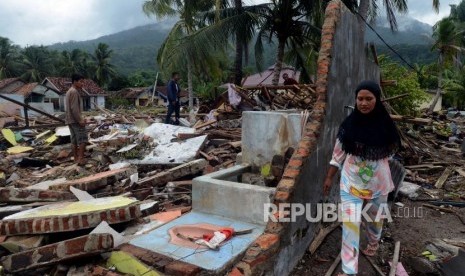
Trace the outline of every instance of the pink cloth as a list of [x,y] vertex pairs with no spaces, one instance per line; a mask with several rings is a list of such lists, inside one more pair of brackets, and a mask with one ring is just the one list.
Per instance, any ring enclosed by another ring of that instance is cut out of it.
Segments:
[[389,158],[374,161],[364,160],[360,157],[345,153],[342,149],[342,143],[337,139],[330,164],[337,167],[341,170],[341,175],[340,188],[346,192],[363,199],[372,199],[384,195],[386,195],[394,189],[394,187],[388,162]]

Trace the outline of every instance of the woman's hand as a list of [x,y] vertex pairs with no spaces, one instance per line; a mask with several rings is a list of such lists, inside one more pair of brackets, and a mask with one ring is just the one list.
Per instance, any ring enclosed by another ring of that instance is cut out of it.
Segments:
[[334,166],[331,165],[328,170],[327,175],[324,181],[323,186],[323,194],[325,197],[329,195],[329,192],[332,185],[333,179],[338,170],[338,168]]
[[332,178],[330,178],[326,177],[323,184],[323,194],[325,197],[328,196],[330,189],[332,185]]

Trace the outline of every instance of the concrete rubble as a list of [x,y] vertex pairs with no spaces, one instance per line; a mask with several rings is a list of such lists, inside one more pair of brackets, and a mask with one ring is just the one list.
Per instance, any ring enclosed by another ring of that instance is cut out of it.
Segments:
[[[248,228],[264,229],[265,225],[249,226],[263,217],[262,210],[247,211],[258,202],[271,203],[275,190],[294,151],[294,146],[299,143],[306,122],[300,111],[277,113],[271,109],[310,107],[315,100],[312,87],[303,87],[306,92],[299,97],[293,96],[296,88],[292,87],[287,94],[277,95],[278,99],[262,109],[269,110],[258,115],[259,124],[240,110],[235,110],[223,104],[203,114],[198,113],[195,122],[183,121],[184,127],[158,123],[164,119],[156,114],[121,110],[114,112],[104,109],[97,114],[86,114],[91,123],[87,127],[90,139],[87,149],[87,164],[82,167],[73,164],[68,127],[47,127],[27,129],[13,122],[5,125],[0,136],[0,236],[0,264],[7,273],[35,273],[61,275],[121,275],[143,269],[143,275],[182,275],[195,275],[201,272],[196,259],[187,254],[185,260],[159,253],[170,249],[161,244],[158,252],[142,247],[154,241],[150,235],[156,236],[157,230],[169,227],[177,219],[182,218],[189,222],[192,216],[213,223],[231,218],[247,222],[241,230]],[[404,152],[400,155],[406,170],[404,182],[399,188],[399,195],[437,207],[437,212],[455,212],[465,200],[465,191],[461,185],[465,179],[464,163],[460,147],[465,132],[459,128],[465,122],[459,117],[434,116],[430,118],[412,119],[402,125]],[[428,245],[440,258],[449,258],[454,255],[436,243]],[[251,95],[244,103],[256,108],[256,103]],[[244,98],[255,89],[241,91]],[[243,253],[235,247],[234,257]],[[66,261],[82,259],[80,263],[71,263]],[[239,206],[227,208],[235,202],[240,202]],[[121,259],[133,265],[121,265]],[[441,241],[456,244],[464,241]],[[256,132],[243,131],[243,126]],[[455,132],[445,133],[452,126]],[[247,194],[247,200],[243,200],[243,193]],[[241,216],[232,213],[237,209]],[[254,232],[254,238],[261,233]]]
[[[192,201],[192,178],[233,167],[241,159],[242,121],[240,112],[220,108],[215,111],[214,119],[199,120],[188,127],[162,124],[156,115],[126,114],[131,111],[112,112],[105,110],[97,115],[87,114],[91,122],[87,127],[90,137],[86,152],[87,164],[81,167],[74,164],[69,143],[70,132],[66,126],[58,127],[25,128],[11,123],[4,126],[0,140],[0,204],[0,214],[2,218],[0,222],[0,265],[6,273],[57,273],[61,271],[70,275],[82,273],[103,273],[100,275],[120,275],[145,268],[147,275],[175,274],[184,269],[194,272],[200,271],[197,267],[181,261],[176,262],[172,259],[159,266],[147,263],[143,258],[117,249],[128,248],[131,239],[149,232],[190,212]],[[69,267],[69,260],[85,259],[87,264]],[[117,262],[122,259],[134,265],[128,267]],[[110,256],[100,254],[116,249]],[[260,168],[256,169],[255,175],[260,178]],[[189,125],[189,120],[183,120],[183,125]],[[100,256],[90,260],[89,256]],[[43,117],[37,120],[47,122]]]

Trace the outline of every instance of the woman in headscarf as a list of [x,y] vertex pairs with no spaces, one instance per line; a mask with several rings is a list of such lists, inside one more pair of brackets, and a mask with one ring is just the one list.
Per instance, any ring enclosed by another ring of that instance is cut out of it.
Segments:
[[400,136],[394,123],[381,101],[381,90],[378,84],[372,81],[362,81],[355,90],[356,105],[354,110],[343,122],[340,126],[329,169],[324,184],[324,194],[327,195],[331,187],[333,178],[337,171],[341,170],[340,190],[343,227],[341,255],[343,273],[338,276],[355,275],[358,271],[358,262],[361,216],[364,201],[367,205],[367,215],[371,218],[366,227],[368,245],[362,252],[369,256],[375,255],[379,246],[383,223],[380,217],[385,216],[382,212],[387,210],[386,206],[388,194],[394,187],[389,166],[388,160],[400,146]]

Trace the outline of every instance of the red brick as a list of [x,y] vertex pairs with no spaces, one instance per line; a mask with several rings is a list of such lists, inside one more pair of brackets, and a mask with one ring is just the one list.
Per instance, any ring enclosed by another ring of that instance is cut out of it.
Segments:
[[246,252],[244,258],[244,260],[249,259],[247,260],[255,259],[261,252],[262,254],[262,250],[259,249],[261,248],[255,247],[249,247]]
[[253,259],[244,259],[243,261],[251,266],[252,272],[254,267],[265,262],[271,258],[270,254],[268,254],[262,253],[264,254],[260,254],[260,255]]
[[280,202],[287,202],[289,199],[289,192],[283,191],[277,191],[275,195],[275,201]]
[[161,269],[173,261],[173,259],[163,255],[150,251],[146,249],[135,246],[128,244],[122,244],[118,249],[133,256],[149,266],[152,266],[158,269]]
[[303,162],[301,159],[292,158],[289,163],[289,166],[296,168],[300,168],[302,166]]
[[189,276],[198,275],[200,272],[200,268],[194,265],[178,261],[173,261],[165,267],[165,271],[164,272],[169,275],[176,276]]
[[280,241],[279,235],[275,234],[270,234],[266,233],[264,234],[263,234],[255,240],[254,244],[258,245],[263,251],[265,251],[273,247],[275,247],[279,245],[279,239]]
[[284,177],[295,179],[300,173],[300,170],[288,168],[286,169],[285,170],[283,176]]
[[[16,273],[24,271],[31,270],[45,266],[52,265],[59,262],[66,261],[82,257],[89,257],[110,250],[113,246],[113,237],[109,234],[91,234],[89,235],[80,237],[24,251],[6,256],[2,260],[2,264],[6,271],[12,273]],[[40,256],[40,258],[35,257]]]
[[286,190],[288,191],[294,188],[295,182],[295,181],[296,180],[292,179],[283,178],[279,183],[277,187],[281,190]]
[[277,234],[281,232],[284,227],[284,225],[282,223],[278,222],[274,222],[270,220],[267,224],[266,231],[268,233],[273,233]]
[[243,276],[246,274],[244,274],[236,267],[234,267],[228,274],[228,276]]
[[100,266],[96,266],[92,268],[92,271],[90,275],[95,276],[119,276],[123,274],[116,273],[109,270]]

